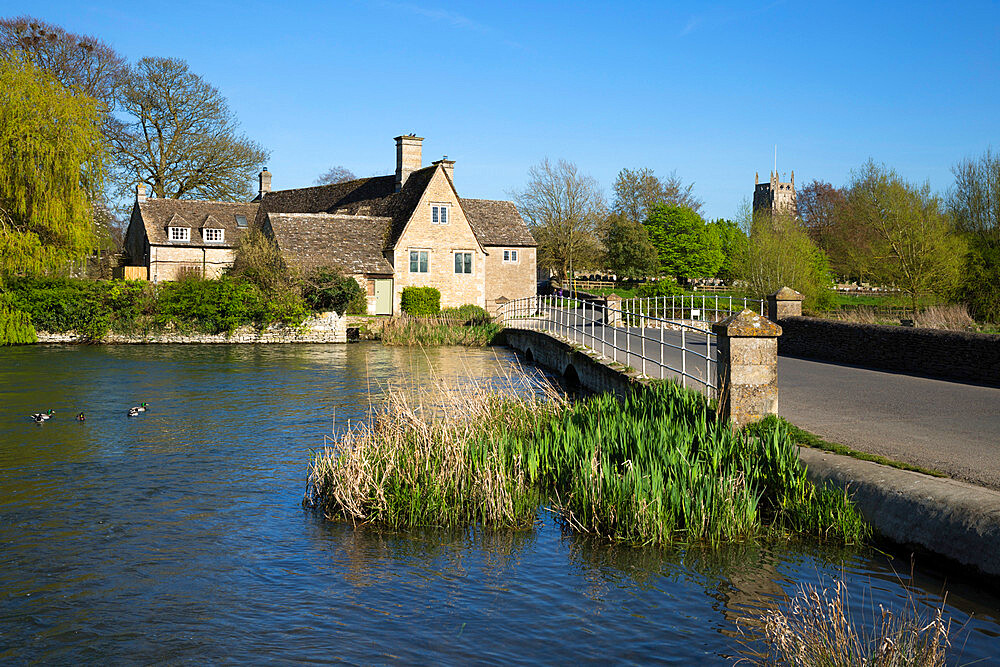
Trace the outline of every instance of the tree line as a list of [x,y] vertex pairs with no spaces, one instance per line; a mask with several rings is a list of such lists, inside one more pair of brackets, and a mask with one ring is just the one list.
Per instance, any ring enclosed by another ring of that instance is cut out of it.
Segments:
[[864,282],[895,288],[908,296],[914,308],[924,298],[965,302],[977,320],[1000,322],[1000,159],[988,149],[983,155],[965,159],[954,166],[955,182],[944,197],[932,192],[929,185],[907,182],[894,169],[870,160],[853,172],[848,183],[840,188],[817,180],[798,191],[798,212],[753,211],[746,201],[734,219],[705,220],[701,215],[702,203],[675,173],[659,179],[651,169],[621,169],[614,183],[610,205],[597,182],[569,161],[543,161],[529,170],[526,187],[512,193],[538,242],[538,263],[563,279],[575,272],[599,270],[612,273],[623,279],[672,277],[683,283],[694,278],[719,278],[759,297],[788,284],[805,295],[807,308],[830,307],[834,280]]

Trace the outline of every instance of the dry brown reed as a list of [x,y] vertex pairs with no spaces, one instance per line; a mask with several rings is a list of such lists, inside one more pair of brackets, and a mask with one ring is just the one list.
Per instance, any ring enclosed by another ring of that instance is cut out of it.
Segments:
[[754,664],[821,665],[854,665],[870,667],[936,666],[945,664],[946,650],[950,647],[949,638],[952,623],[943,617],[943,603],[928,617],[920,613],[912,594],[903,610],[895,612],[880,604],[869,630],[859,630],[859,625],[848,610],[849,595],[844,581],[836,580],[831,589],[820,589],[812,585],[803,585],[785,607],[769,611],[760,618],[770,654],[763,658],[756,656],[747,659]]
[[915,327],[961,331],[973,331],[977,329],[977,324],[970,315],[967,308],[963,303],[931,306],[915,314],[913,318]]

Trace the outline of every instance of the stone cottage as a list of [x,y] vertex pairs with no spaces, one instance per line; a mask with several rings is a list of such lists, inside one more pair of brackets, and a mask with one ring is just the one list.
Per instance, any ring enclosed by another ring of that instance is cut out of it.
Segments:
[[[274,239],[289,265],[304,271],[323,266],[336,266],[353,276],[367,290],[369,314],[390,314],[398,312],[401,293],[406,286],[433,286],[441,291],[443,307],[473,304],[493,310],[498,302],[535,294],[536,243],[512,202],[460,198],[454,184],[454,161],[443,159],[422,167],[422,138],[407,134],[396,138],[396,172],[392,175],[364,178],[337,184],[272,192],[271,175],[266,169],[259,176],[259,194],[251,204],[231,204],[230,217],[242,215]],[[168,257],[159,240],[172,249],[205,246],[204,238],[173,241],[173,205],[179,217],[202,226],[215,202],[137,200],[129,231],[147,240],[134,243],[138,248],[145,244],[156,249],[143,256],[152,276],[168,279],[161,264],[154,269],[152,257]],[[203,205],[206,212],[201,218],[183,206],[189,204]],[[163,209],[150,207],[152,201],[158,201]],[[237,226],[230,238],[235,238],[242,228]]]

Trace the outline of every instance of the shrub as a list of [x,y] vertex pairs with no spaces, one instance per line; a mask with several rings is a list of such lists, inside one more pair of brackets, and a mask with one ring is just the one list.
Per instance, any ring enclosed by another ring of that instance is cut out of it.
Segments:
[[441,295],[438,289],[431,287],[405,287],[402,292],[400,309],[403,312],[416,317],[438,315],[440,311],[440,301]]
[[441,317],[451,319],[461,320],[464,324],[473,325],[482,325],[491,323],[492,319],[489,313],[484,308],[471,304],[466,304],[459,307],[451,307],[442,309],[440,313]]
[[162,326],[171,323],[184,327],[192,326],[210,333],[231,332],[240,326],[253,322],[264,322],[266,318],[266,303],[258,287],[250,282],[224,277],[217,280],[185,280],[160,285],[157,320]]
[[252,226],[239,237],[234,246],[234,262],[227,272],[230,277],[243,279],[254,284],[265,294],[277,294],[290,288],[291,279],[289,270],[276,243],[257,226]]
[[111,310],[104,297],[110,284],[103,281],[95,282],[62,278],[37,278],[24,277],[8,279],[7,284],[12,304],[15,308],[29,314],[35,329],[52,332],[63,332],[74,331],[93,339],[98,339],[106,333],[111,320]]
[[10,298],[0,293],[0,345],[28,344],[37,342],[36,330],[32,324],[30,315],[22,311],[14,309],[10,303]]
[[334,310],[339,314],[367,314],[367,297],[365,292],[354,278],[342,274],[339,269],[328,267],[321,267],[309,274],[304,283],[302,294],[306,303],[314,311],[325,311]]
[[636,296],[641,297],[656,297],[680,295],[683,291],[675,280],[671,279],[662,279],[654,282],[648,282],[641,285],[635,290]]

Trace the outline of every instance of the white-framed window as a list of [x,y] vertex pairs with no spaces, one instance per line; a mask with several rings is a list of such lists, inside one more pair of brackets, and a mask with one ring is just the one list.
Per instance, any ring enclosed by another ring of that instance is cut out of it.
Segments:
[[224,230],[216,228],[205,228],[203,231],[203,237],[206,242],[224,242]]
[[169,240],[173,242],[175,241],[182,242],[190,242],[190,228],[186,227],[169,227]]
[[515,249],[505,249],[503,252],[503,263],[518,263],[518,251]]
[[448,224],[450,213],[450,204],[431,204],[432,212],[432,224]]
[[464,251],[454,252],[454,268],[456,274],[472,274],[472,269],[473,253]]
[[427,273],[429,269],[429,250],[410,250],[409,255],[410,273]]

